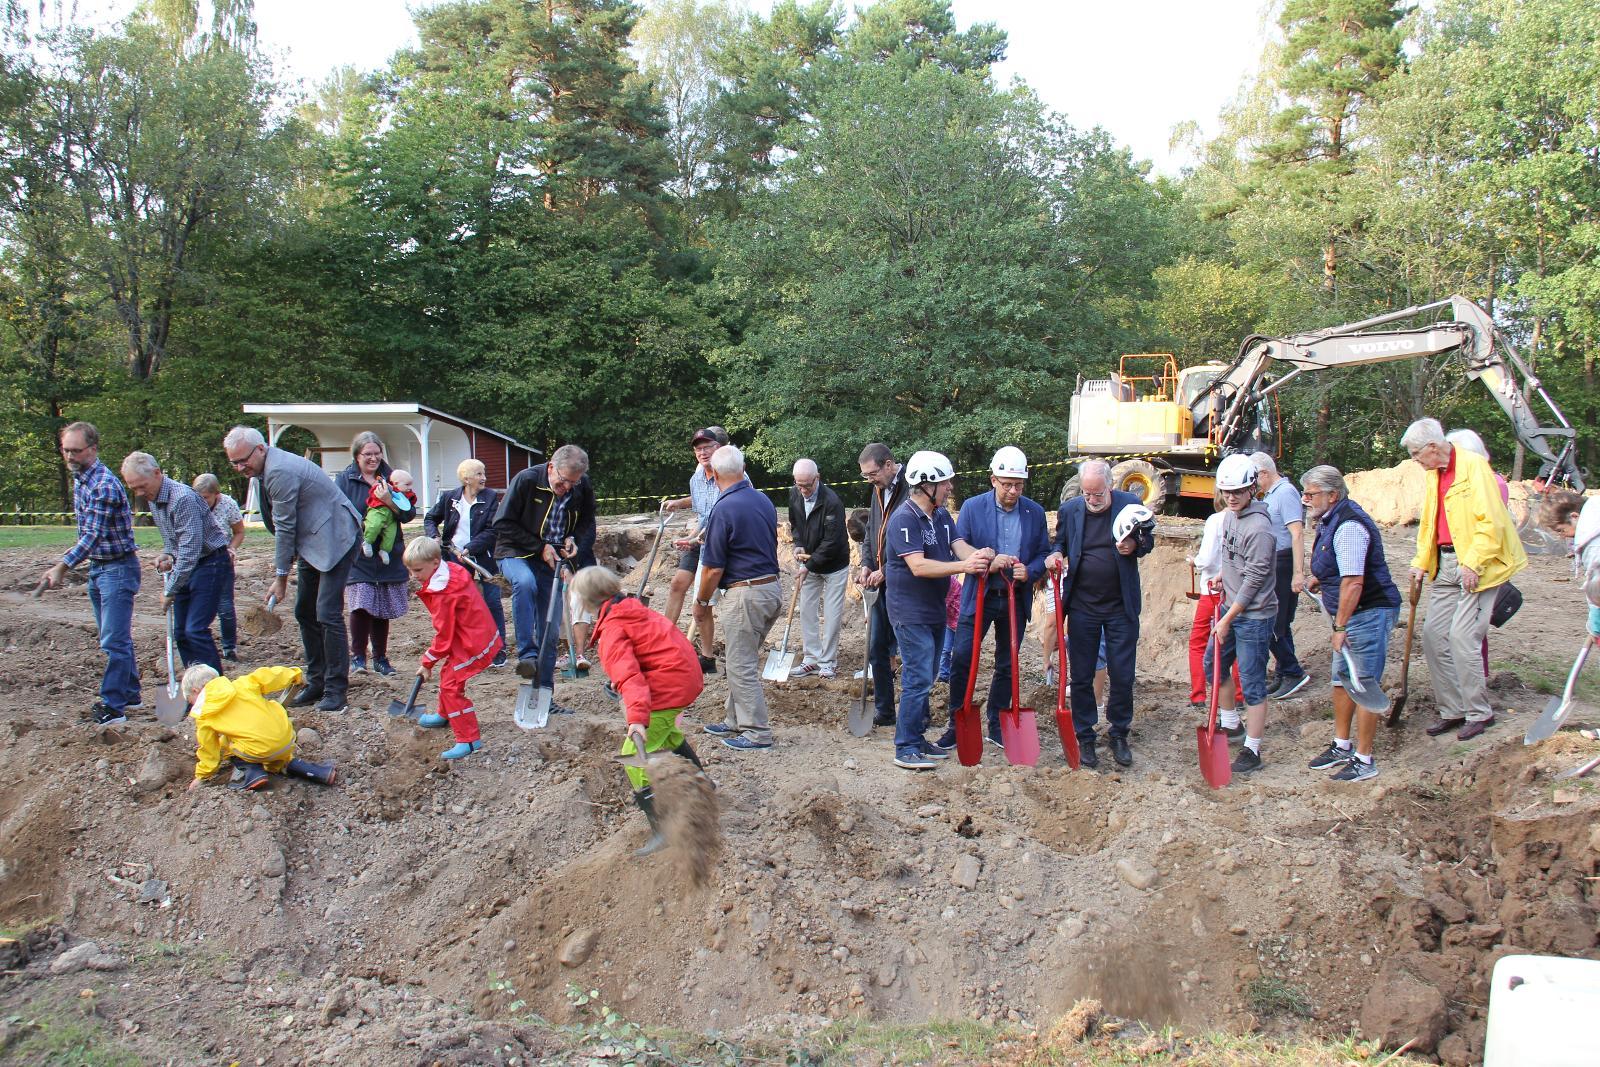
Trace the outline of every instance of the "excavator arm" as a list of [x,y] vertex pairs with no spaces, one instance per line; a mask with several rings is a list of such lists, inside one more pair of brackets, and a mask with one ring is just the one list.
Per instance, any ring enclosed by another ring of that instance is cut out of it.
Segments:
[[[1459,355],[1468,377],[1482,382],[1505,411],[1521,444],[1542,461],[1545,481],[1583,491],[1585,481],[1575,462],[1575,430],[1490,317],[1474,301],[1458,296],[1353,323],[1284,338],[1254,336],[1245,340],[1235,361],[1210,385],[1211,406],[1222,410],[1211,428],[1211,440],[1223,453],[1244,448],[1257,425],[1262,402],[1302,373],[1450,354]],[[1453,319],[1417,329],[1384,330],[1379,327],[1445,308],[1450,307]],[[1534,412],[1529,398],[1538,397],[1555,423],[1545,424]],[[1269,383],[1265,375],[1274,362],[1287,363],[1292,369]]]

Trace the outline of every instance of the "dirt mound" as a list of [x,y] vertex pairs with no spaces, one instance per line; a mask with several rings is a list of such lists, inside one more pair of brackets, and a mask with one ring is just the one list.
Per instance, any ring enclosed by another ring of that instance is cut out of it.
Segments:
[[716,794],[710,780],[689,762],[675,757],[653,762],[651,776],[664,834],[670,844],[678,872],[693,889],[703,888],[709,881],[722,849],[722,843]]
[[1345,477],[1350,496],[1378,523],[1385,525],[1411,525],[1418,521],[1426,485],[1426,472],[1415,461],[1407,459],[1394,467],[1347,473]]

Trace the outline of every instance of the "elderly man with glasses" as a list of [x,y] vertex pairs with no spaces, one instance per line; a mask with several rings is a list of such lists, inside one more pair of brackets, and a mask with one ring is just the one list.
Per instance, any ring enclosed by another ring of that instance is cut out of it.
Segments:
[[90,712],[97,726],[126,722],[126,709],[140,706],[140,681],[131,632],[133,601],[141,585],[140,567],[132,532],[132,511],[125,488],[98,458],[99,434],[94,424],[74,421],[61,431],[59,447],[64,463],[73,476],[73,499],[78,538],[58,562],[43,574],[40,588],[59,587],[69,569],[89,560],[89,593],[101,648],[108,658],[100,686],[100,697]]
[[1427,473],[1416,554],[1409,572],[1413,583],[1433,578],[1422,635],[1424,656],[1434,685],[1438,718],[1426,731],[1434,737],[1456,729],[1458,741],[1474,739],[1495,722],[1479,660],[1499,587],[1527,566],[1527,558],[1511,516],[1502,501],[1487,459],[1449,442],[1440,422],[1426,417],[1410,424],[1400,442]]
[[281,602],[286,595],[290,565],[296,565],[297,589],[294,612],[300,630],[307,667],[304,686],[285,703],[290,707],[314,706],[324,712],[344,711],[348,689],[349,659],[344,612],[344,591],[360,540],[361,521],[355,509],[320,465],[267,444],[254,427],[234,426],[224,438],[224,451],[233,468],[260,481],[263,520],[274,536],[274,579],[269,588],[269,599]]
[[[556,449],[548,463],[524,469],[511,480],[494,519],[495,557],[501,573],[512,583],[513,619],[517,642],[517,674],[553,690],[561,606],[557,606],[550,632],[543,633],[559,566],[573,569],[579,539],[594,531],[596,503],[589,476],[589,456],[579,445],[567,444]],[[569,710],[553,704],[551,709],[559,713]]]
[[[872,487],[871,507],[862,544],[857,581],[863,590],[875,589],[882,593],[886,575],[884,551],[887,521],[907,498],[907,484],[890,448],[885,443],[875,442],[865,446],[858,458],[859,473]],[[875,707],[874,726],[892,726],[896,724],[896,704],[892,661],[897,645],[886,595],[877,595],[868,618],[867,664],[862,671],[871,677]]]
[[816,676],[830,679],[836,676],[839,636],[849,575],[850,550],[843,505],[834,490],[821,482],[819,469],[814,461],[804,457],[793,464],[788,514],[795,559],[801,566],[803,575],[798,604],[803,636],[803,662],[792,670],[791,677],[800,678]]

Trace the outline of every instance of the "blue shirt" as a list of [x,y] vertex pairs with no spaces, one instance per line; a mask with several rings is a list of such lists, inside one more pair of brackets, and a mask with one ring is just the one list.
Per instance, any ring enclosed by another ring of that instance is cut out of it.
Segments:
[[724,588],[735,583],[778,574],[776,512],[771,502],[745,479],[722,491],[711,514],[701,552],[701,565],[708,569],[724,569],[718,586]]
[[705,474],[703,467],[697,465],[689,480],[689,494],[692,509],[697,515],[700,528],[704,529],[707,525],[713,508],[717,501],[720,491],[713,476]]
[[1290,551],[1292,547],[1292,537],[1287,524],[1293,522],[1303,523],[1303,508],[1300,496],[1287,478],[1282,478],[1266,493],[1264,500],[1272,526],[1272,531],[1277,552]]
[[132,532],[132,510],[124,487],[102,462],[97,460],[91,467],[74,475],[74,510],[79,533],[78,541],[63,555],[62,560],[69,568],[76,566],[86,558],[97,563],[117,559],[135,553],[136,547]]
[[193,571],[201,559],[226,547],[230,537],[196,491],[163,475],[161,487],[150,502],[152,516],[161,534],[165,552],[173,557],[173,568],[166,574],[164,588],[169,595],[187,589]]
[[997,532],[995,548],[998,554],[1016,557],[1020,555],[1021,537],[1021,508],[1015,506],[1009,511],[1000,506],[996,499],[996,528]]
[[906,500],[886,521],[885,537],[887,609],[895,625],[946,625],[945,599],[949,589],[949,577],[921,578],[913,575],[904,557],[909,554],[922,553],[927,560],[952,563],[957,559],[952,546],[956,538],[955,524],[946,509],[936,508],[931,516],[925,515],[914,501]]

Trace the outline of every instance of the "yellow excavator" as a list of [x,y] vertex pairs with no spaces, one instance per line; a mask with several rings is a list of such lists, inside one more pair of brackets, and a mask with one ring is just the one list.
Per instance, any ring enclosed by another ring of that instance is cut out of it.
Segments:
[[[1445,355],[1458,357],[1466,375],[1487,387],[1512,421],[1518,439],[1541,463],[1541,481],[1582,491],[1585,480],[1575,461],[1575,431],[1488,313],[1468,298],[1457,296],[1356,322],[1283,338],[1256,335],[1245,339],[1232,363],[1212,362],[1180,369],[1171,354],[1124,355],[1109,378],[1080,381],[1070,402],[1069,462],[1101,457],[1113,463],[1112,486],[1136,494],[1154,511],[1175,510],[1180,499],[1212,500],[1215,467],[1228,453],[1261,451],[1279,455],[1280,427],[1276,393],[1302,373]],[[1450,308],[1451,318],[1410,330],[1383,327]],[[1537,396],[1555,422],[1543,422],[1532,410],[1529,398]],[[1076,474],[1062,487],[1062,501],[1079,494]],[[1273,378],[1267,372],[1277,362],[1289,369]]]

